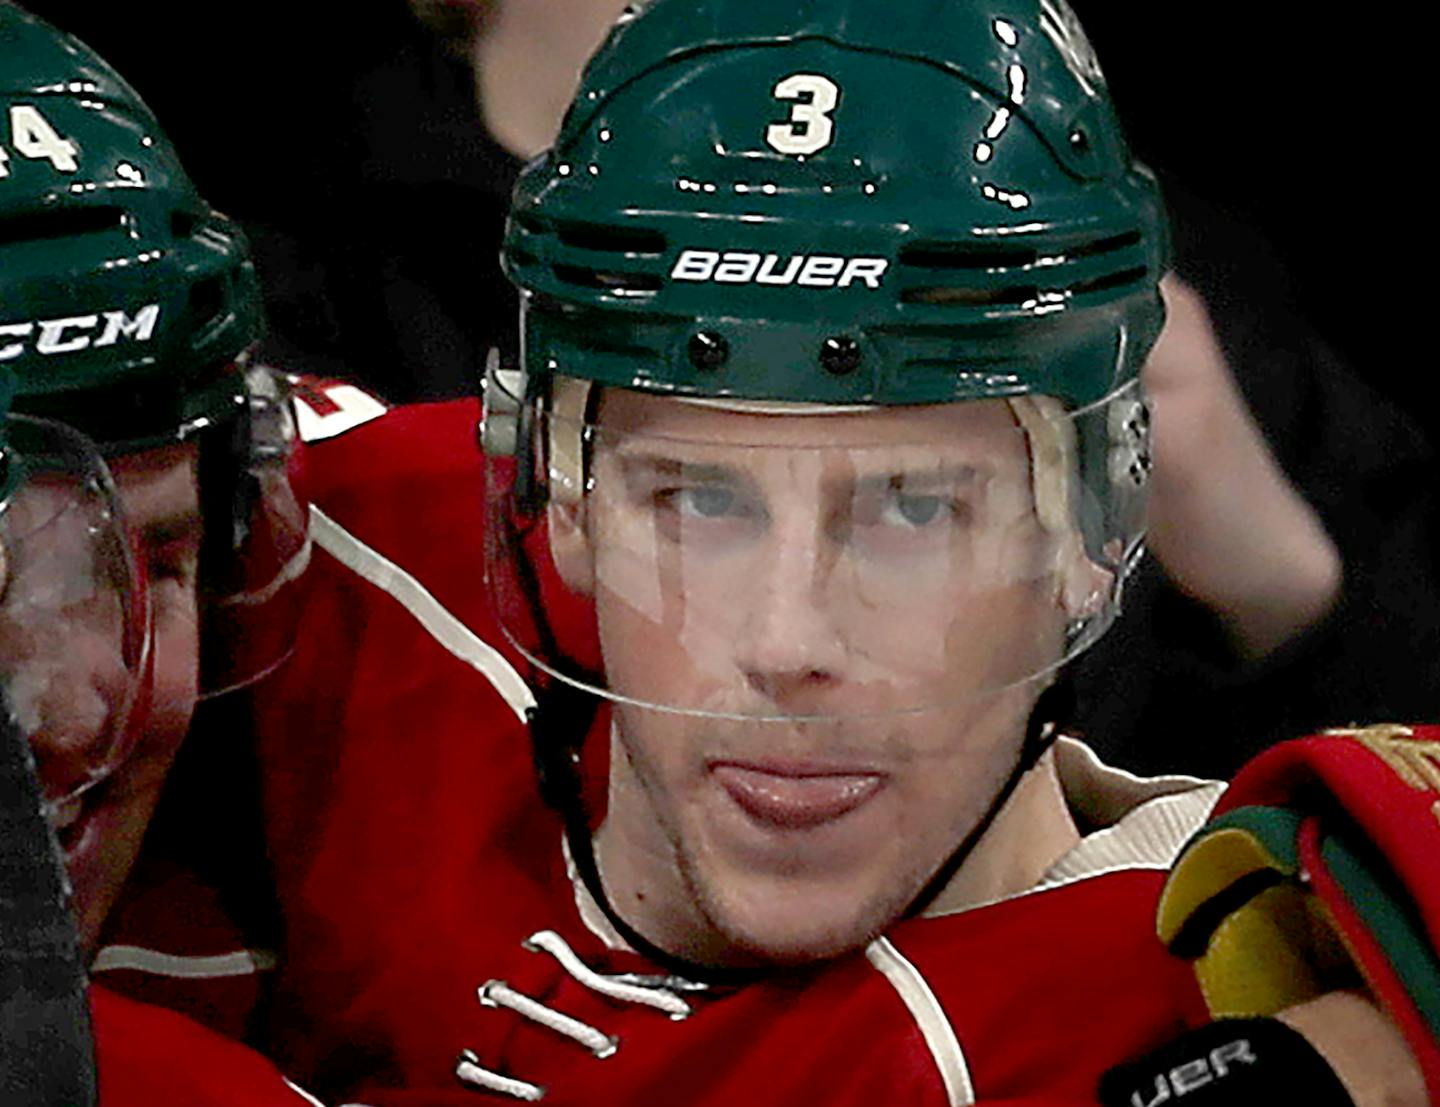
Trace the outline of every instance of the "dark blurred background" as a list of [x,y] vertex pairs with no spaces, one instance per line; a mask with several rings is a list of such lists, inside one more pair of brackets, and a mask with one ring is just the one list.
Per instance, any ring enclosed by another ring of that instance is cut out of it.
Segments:
[[[263,264],[273,275],[272,313],[283,352],[325,373],[349,370],[403,400],[410,395],[390,361],[426,357],[435,364],[430,390],[446,394],[466,385],[460,363],[511,330],[513,302],[494,268],[498,211],[516,167],[478,129],[465,60],[444,48],[402,0],[297,5],[261,0],[226,8],[153,0],[119,4],[34,0],[32,9],[86,39],[132,80],[172,133],[203,193],[254,228]],[[1198,7],[1074,0],[1100,55],[1135,146],[1164,176],[1177,204],[1201,210],[1205,249],[1233,280],[1233,310],[1253,300],[1259,312],[1297,310],[1368,381],[1400,404],[1435,439],[1440,428],[1414,346],[1424,299],[1405,277],[1425,229],[1416,125],[1405,117],[1407,68],[1399,52],[1407,32],[1379,9],[1369,20],[1352,6],[1286,6],[1219,0]],[[429,336],[398,343],[381,328],[384,317],[425,310],[438,296],[441,306]],[[362,277],[378,266],[392,283],[386,304]],[[331,292],[305,287],[323,278]]]

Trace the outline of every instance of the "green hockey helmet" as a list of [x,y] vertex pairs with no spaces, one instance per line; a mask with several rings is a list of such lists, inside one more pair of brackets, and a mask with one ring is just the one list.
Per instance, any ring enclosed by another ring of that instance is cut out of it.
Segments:
[[202,201],[148,107],[114,71],[87,48],[8,2],[0,6],[0,47],[7,61],[0,83],[0,247],[4,252],[4,300],[0,312],[0,360],[17,375],[21,409],[63,416],[110,450],[164,444],[204,421],[224,421],[242,398],[235,374],[225,369],[262,334],[260,296],[241,230]]
[[[701,714],[793,717],[794,709],[727,694],[722,646],[747,636],[739,595],[780,593],[764,583],[777,549],[735,572],[713,561],[734,539],[778,534],[782,503],[798,487],[832,500],[836,566],[827,632],[864,674],[875,713],[922,709],[980,690],[944,672],[978,635],[970,599],[983,594],[995,619],[1024,587],[1053,576],[1064,626],[1039,618],[1033,638],[969,663],[986,692],[1039,680],[1096,638],[1115,616],[1122,582],[1140,552],[1149,457],[1148,418],[1137,375],[1164,319],[1158,288],[1168,249],[1162,204],[1153,176],[1130,158],[1091,47],[1064,0],[911,0],[896,7],[854,0],[800,0],[786,5],[659,0],[629,9],[589,67],[554,147],[521,174],[505,241],[503,266],[522,291],[522,366],[488,374],[485,431],[489,452],[516,456],[492,465],[491,504],[501,517],[490,574],[498,614],[517,645],[546,672],[616,700]],[[609,611],[622,607],[687,656],[709,697],[688,702],[619,670],[601,624],[594,644],[562,643],[554,615],[572,592]],[[920,635],[916,615],[937,610],[972,620],[968,631],[949,620]],[[1022,504],[1000,471],[1022,458],[1030,487]],[[583,532],[590,565],[575,569],[564,549],[568,532]],[[598,497],[605,474],[625,487],[613,510]],[[745,440],[755,462],[736,468],[719,460]],[[533,562],[542,548],[554,557],[561,587]],[[626,512],[644,502],[654,518],[648,529]],[[547,507],[548,542],[529,538]],[[980,442],[1005,464],[989,464],[975,453]],[[907,543],[925,530],[929,557]]]
[[1040,393],[1083,407],[1133,377],[1162,319],[1157,289],[1167,235],[1154,179],[1127,156],[1094,54],[1062,0],[1008,0],[979,4],[927,0],[895,7],[813,0],[786,6],[658,2],[622,21],[590,67],[554,149],[530,166],[519,182],[504,255],[507,271],[527,295],[526,369],[663,392],[810,402],[896,404]]
[[248,369],[247,352],[262,334],[261,296],[244,236],[237,224],[210,208],[196,191],[155,118],[133,89],[92,50],[11,3],[0,6],[0,271],[0,365],[16,378],[15,411],[61,421],[87,434],[109,458],[194,442],[206,525],[200,575],[206,616],[202,687],[213,692],[244,682],[278,662],[279,642],[260,648],[256,634],[214,633],[222,624],[272,625],[256,615],[268,600],[281,598],[307,553],[304,517],[285,476],[289,426],[285,400],[265,371]]

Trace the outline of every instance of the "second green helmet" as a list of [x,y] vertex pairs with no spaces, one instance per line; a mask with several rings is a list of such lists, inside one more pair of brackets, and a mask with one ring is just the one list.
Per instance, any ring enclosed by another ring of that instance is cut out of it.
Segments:
[[110,452],[174,442],[206,423],[232,418],[243,401],[242,381],[229,367],[262,333],[260,291],[242,232],[233,222],[213,211],[196,192],[159,125],[134,90],[85,45],[8,2],[0,2],[0,314],[0,364],[16,374],[16,409],[61,418],[83,430]]

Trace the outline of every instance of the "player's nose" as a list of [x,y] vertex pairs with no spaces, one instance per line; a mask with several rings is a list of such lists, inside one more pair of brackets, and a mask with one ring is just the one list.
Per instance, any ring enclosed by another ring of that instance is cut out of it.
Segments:
[[0,652],[4,653],[3,674],[13,713],[29,736],[42,786],[48,797],[66,796],[105,771],[114,750],[133,686],[132,674],[125,664],[119,621],[111,610],[68,609],[37,628],[0,627]]
[[744,607],[736,644],[739,664],[750,686],[788,711],[810,711],[801,701],[820,696],[843,679],[848,648],[835,594],[835,554],[821,528],[806,522],[775,531],[763,557],[757,559],[754,576],[733,600]]

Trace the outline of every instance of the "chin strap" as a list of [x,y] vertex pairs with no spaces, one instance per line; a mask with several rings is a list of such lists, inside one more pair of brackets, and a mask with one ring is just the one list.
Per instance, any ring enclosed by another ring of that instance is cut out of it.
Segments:
[[906,917],[920,916],[950,882],[1009,800],[1020,782],[1052,746],[1063,729],[1063,721],[1074,716],[1074,695],[1068,676],[1063,673],[1040,694],[1028,720],[1025,739],[1009,774],[980,818],[936,872],[907,909]]
[[[607,896],[595,857],[590,815],[584,801],[578,735],[587,735],[594,721],[596,702],[594,695],[556,681],[542,691],[528,715],[535,762],[544,799],[561,813],[573,864],[588,892],[614,929],[630,947],[679,977],[721,987],[737,987],[774,974],[774,968],[712,968],[675,956],[649,941],[620,916]],[[950,881],[1023,779],[1053,744],[1062,727],[1055,721],[1069,718],[1075,700],[1067,679],[1063,676],[1041,694],[1031,714],[1024,743],[1007,778],[984,813],[917,896],[905,915],[918,915]]]
[[561,814],[572,861],[587,891],[618,935],[633,949],[677,977],[716,986],[739,986],[769,975],[771,970],[713,968],[672,955],[640,934],[615,910],[604,888],[594,850],[590,813],[586,806],[580,764],[580,736],[586,735],[593,725],[597,705],[596,696],[560,682],[552,682],[537,697],[537,705],[528,712],[533,753],[543,798]]
[[92,1107],[97,1101],[97,1086],[86,989],[87,979],[80,951],[76,924],[68,905],[69,889],[55,836],[44,814],[29,742],[12,719],[8,703],[0,693],[0,1101],[8,1107]]

